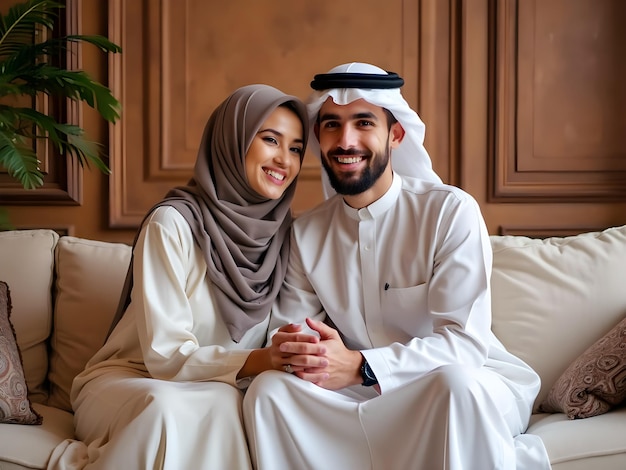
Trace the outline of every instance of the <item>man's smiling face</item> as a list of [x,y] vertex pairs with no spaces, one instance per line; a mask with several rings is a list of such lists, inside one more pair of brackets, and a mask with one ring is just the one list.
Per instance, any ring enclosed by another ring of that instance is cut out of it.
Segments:
[[[320,144],[322,162],[328,174],[330,183],[338,193],[349,196],[363,193],[369,190],[376,190],[381,177],[387,174],[391,179],[390,152],[391,148],[396,146],[396,126],[401,127],[397,122],[390,126],[384,109],[360,99],[345,105],[339,105],[333,102],[332,98],[328,98],[321,108],[315,130]],[[388,188],[386,181],[380,182],[382,191],[379,196]]]

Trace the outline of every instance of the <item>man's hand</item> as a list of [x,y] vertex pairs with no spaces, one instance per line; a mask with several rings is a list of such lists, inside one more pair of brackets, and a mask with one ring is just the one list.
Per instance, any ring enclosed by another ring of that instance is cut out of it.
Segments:
[[327,348],[320,343],[320,338],[316,335],[302,332],[302,325],[290,324],[282,327],[272,336],[272,343],[269,347],[271,361],[274,368],[284,370],[285,366],[290,365],[296,375],[308,368],[322,368],[326,366],[328,362],[324,356]]
[[[271,345],[264,348],[252,350],[237,376],[238,379],[257,375],[266,370],[285,370],[286,365],[290,365],[294,372],[302,371],[308,367],[323,367],[327,364],[327,360],[324,356],[326,348],[320,344],[319,337],[313,334],[302,333],[302,325],[288,324],[280,328],[273,336]],[[281,345],[286,343],[303,345],[297,348],[306,352],[293,354],[282,349]]]
[[[320,345],[326,350],[322,354],[327,360],[327,365],[323,366],[314,366],[308,367],[296,373],[300,378],[310,381],[321,387],[331,390],[335,390],[362,383],[362,379],[360,373],[360,368],[362,360],[362,356],[360,352],[347,349],[342,341],[338,332],[322,322],[315,321],[311,319],[307,319],[307,325],[313,330],[320,334]],[[291,348],[291,343],[286,343],[282,345],[286,348]]]

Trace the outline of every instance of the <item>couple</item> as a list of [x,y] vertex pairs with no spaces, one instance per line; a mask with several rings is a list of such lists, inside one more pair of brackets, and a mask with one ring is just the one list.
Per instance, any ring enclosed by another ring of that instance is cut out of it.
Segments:
[[[424,124],[401,96],[402,77],[369,64],[350,63],[315,76],[308,105],[267,85],[252,85],[237,90],[215,109],[206,126],[192,180],[184,187],[175,188],[147,214],[133,246],[133,257],[118,314],[106,343],[74,381],[72,395],[78,441],[65,442],[54,452],[49,468],[282,469],[550,469],[545,449],[538,437],[524,434],[539,385],[538,375],[506,350],[491,332],[490,292],[491,250],[488,236],[477,202],[462,190],[441,183],[423,146]],[[310,129],[315,133],[310,146],[322,157],[326,202],[291,221],[290,208]]]

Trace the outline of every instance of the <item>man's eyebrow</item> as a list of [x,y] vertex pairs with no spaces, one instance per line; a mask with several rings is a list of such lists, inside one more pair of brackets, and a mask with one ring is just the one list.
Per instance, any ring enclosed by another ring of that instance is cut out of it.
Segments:
[[370,112],[360,112],[362,113],[357,113],[352,116],[352,119],[363,119],[378,120],[377,116],[374,113]]
[[331,120],[337,120],[340,118],[339,115],[330,113],[323,113],[325,114],[321,114],[319,118],[320,121]]
[[[356,113],[350,116],[349,115],[349,119],[356,120],[361,119],[378,120],[377,116],[371,112],[359,112],[361,113]],[[325,113],[320,116],[320,121],[335,120],[339,120],[341,119],[339,115],[331,113]]]

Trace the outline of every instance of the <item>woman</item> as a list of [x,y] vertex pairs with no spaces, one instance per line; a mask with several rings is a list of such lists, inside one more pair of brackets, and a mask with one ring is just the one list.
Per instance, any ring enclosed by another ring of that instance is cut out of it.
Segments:
[[[78,441],[65,442],[54,451],[50,468],[123,468],[134,469],[251,468],[241,417],[242,392],[254,376],[266,369],[282,370],[289,361],[278,350],[278,339],[263,349],[272,304],[284,279],[289,249],[290,208],[307,141],[308,121],[303,102],[266,85],[250,85],[234,91],[212,114],[206,126],[192,180],[187,186],[174,189],[146,215],[133,248],[132,267],[122,299],[119,319],[102,349],[97,352],[74,382],[71,395]],[[297,326],[285,326],[283,332],[297,331]]]

